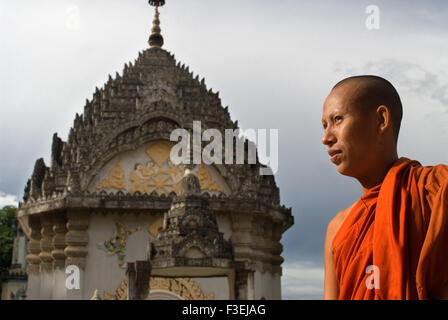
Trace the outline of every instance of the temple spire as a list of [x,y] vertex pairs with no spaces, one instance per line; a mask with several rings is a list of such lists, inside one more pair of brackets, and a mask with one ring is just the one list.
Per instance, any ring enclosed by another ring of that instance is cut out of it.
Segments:
[[161,34],[158,6],[162,6],[165,4],[165,0],[149,0],[150,5],[155,7],[155,15],[153,21],[152,33],[151,34],[149,38],[149,43],[150,47],[162,47],[164,43],[164,40]]

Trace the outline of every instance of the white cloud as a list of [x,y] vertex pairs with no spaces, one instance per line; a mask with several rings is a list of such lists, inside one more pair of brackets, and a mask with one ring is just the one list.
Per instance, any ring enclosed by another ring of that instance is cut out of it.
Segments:
[[297,262],[293,263],[287,263],[283,265],[282,288],[282,299],[305,299],[314,300],[323,299],[323,292],[324,270],[323,266],[317,266],[307,262]]
[[15,195],[7,194],[3,192],[0,191],[0,208],[2,208],[5,206],[13,206],[17,207],[18,203],[17,197]]

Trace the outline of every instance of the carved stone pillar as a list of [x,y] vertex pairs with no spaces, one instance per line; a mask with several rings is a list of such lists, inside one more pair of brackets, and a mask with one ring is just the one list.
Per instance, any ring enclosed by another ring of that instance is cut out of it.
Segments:
[[41,234],[42,236],[40,242],[40,247],[41,251],[40,251],[39,255],[41,262],[41,270],[46,272],[51,273],[53,268],[53,261],[52,252],[53,248],[52,241],[54,233],[53,228],[53,222],[51,216],[41,216]]
[[40,245],[41,251],[39,255],[41,262],[41,271],[40,294],[40,299],[52,299],[53,279],[53,258],[51,254],[53,247],[52,243],[52,239],[54,234],[53,229],[53,221],[51,216],[47,215],[43,215],[41,218],[41,236]]
[[28,224],[31,231],[30,234],[30,240],[28,245],[27,266],[28,279],[27,294],[27,299],[34,300],[39,299],[40,291],[40,265],[41,261],[39,255],[41,251],[40,245],[41,235],[41,229],[40,220],[38,216],[30,216],[28,220]]
[[51,253],[53,259],[53,270],[60,269],[65,269],[65,260],[66,256],[64,252],[66,245],[66,236],[67,230],[66,226],[67,222],[65,216],[58,215],[54,217],[53,223],[53,227],[54,235],[52,241],[53,249]]
[[282,264],[284,260],[281,254],[283,250],[283,246],[280,241],[282,236],[282,228],[280,224],[273,224],[272,229],[272,235],[273,247],[272,251],[273,259],[273,274],[277,274],[281,276],[282,274],[282,269],[281,264]]
[[79,277],[80,289],[67,289],[67,299],[79,300],[83,299],[86,258],[88,251],[87,244],[88,246],[88,234],[87,230],[89,225],[89,214],[84,211],[67,211],[67,222],[66,226],[68,231],[65,237],[66,247],[64,251],[66,258],[65,262],[66,266],[73,265],[77,266],[79,269]]
[[234,255],[235,261],[244,261],[248,260],[252,253],[251,246],[253,242],[251,233],[252,227],[252,220],[250,216],[246,214],[242,213],[233,213],[232,216],[232,230],[231,241],[233,245],[234,249]]
[[85,262],[88,251],[87,249],[88,239],[88,233],[87,231],[89,223],[89,218],[88,213],[84,212],[70,211],[67,214],[67,222],[66,226],[68,231],[65,237],[65,240],[67,245],[64,251],[66,257],[66,266],[71,265],[76,265],[82,269],[85,269]]
[[232,215],[232,233],[231,238],[234,250],[235,261],[239,262],[237,270],[236,279],[237,289],[236,287],[237,299],[247,300],[258,299],[265,297],[276,299],[280,299],[281,295],[278,288],[280,288],[281,264],[284,260],[280,255],[282,248],[280,241],[282,230],[280,225],[272,221],[269,217],[263,216],[257,217],[250,214],[238,213]]
[[248,282],[249,272],[246,270],[244,262],[238,262],[234,265],[236,266],[235,281],[235,291],[236,297],[235,295],[236,300],[248,300],[248,293],[249,289],[248,286]]
[[249,273],[248,266],[251,262],[251,258],[250,258],[252,251],[250,247],[252,240],[251,232],[252,224],[252,220],[249,215],[242,213],[235,213],[231,215],[232,223],[232,231],[231,240],[234,250],[234,257],[236,264],[235,292],[237,300],[247,300],[249,297]]
[[54,235],[52,240],[53,248],[51,253],[53,258],[53,281],[54,285],[53,290],[53,298],[56,299],[61,300],[66,298],[66,293],[65,282],[66,278],[65,269],[65,259],[66,257],[64,251],[66,247],[66,243],[65,239],[67,231],[66,225],[67,221],[65,215],[66,214],[58,214],[54,216],[53,223],[53,227]]

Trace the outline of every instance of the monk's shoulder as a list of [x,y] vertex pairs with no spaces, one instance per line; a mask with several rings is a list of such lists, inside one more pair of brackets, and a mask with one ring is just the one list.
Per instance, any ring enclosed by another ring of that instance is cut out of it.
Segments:
[[437,193],[440,188],[448,185],[448,165],[440,164],[435,166],[424,166],[420,167],[417,173],[416,181],[420,184],[422,184],[426,190],[428,194]]
[[327,230],[327,240],[331,242],[345,220],[352,206],[349,207],[341,211],[329,222]]
[[443,164],[441,164],[431,167],[426,167],[429,172],[428,176],[427,183],[429,182],[435,184],[439,186],[446,185],[448,182],[448,166]]

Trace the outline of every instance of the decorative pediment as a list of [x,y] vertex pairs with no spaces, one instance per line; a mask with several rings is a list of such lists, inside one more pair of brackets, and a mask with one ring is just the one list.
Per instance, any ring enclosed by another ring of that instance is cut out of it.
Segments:
[[[105,165],[91,183],[88,189],[91,192],[99,192],[103,191],[116,193],[120,191],[124,192],[144,194],[150,195],[154,192],[167,195],[173,192],[178,194],[181,180],[185,169],[183,165],[176,166],[170,160],[171,143],[159,140],[143,146],[134,151],[125,152],[116,156]],[[230,190],[224,179],[214,167],[201,164],[196,167],[196,173],[199,179],[200,183],[201,192],[207,192],[210,194],[217,194],[222,193],[229,194]]]

